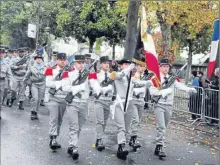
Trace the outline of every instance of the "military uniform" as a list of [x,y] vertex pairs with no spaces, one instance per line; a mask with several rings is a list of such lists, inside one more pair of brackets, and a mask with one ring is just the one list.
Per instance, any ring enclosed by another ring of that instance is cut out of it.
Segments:
[[1,56],[2,56],[0,60],[1,69],[0,70],[0,110],[4,100],[3,99],[5,96],[6,98],[5,93],[6,89],[4,88],[8,88],[8,80],[11,79],[11,75],[10,66],[6,63],[5,63],[4,59],[3,55],[4,57],[5,50],[1,48],[0,51]]
[[[10,93],[11,98],[10,105],[8,106],[12,106],[13,102],[16,98],[16,94],[18,93],[19,97],[19,108],[20,110],[24,110],[23,106],[23,102],[25,99],[25,88],[23,80],[27,70],[27,64],[25,63],[22,65],[17,66],[16,63],[21,60],[23,56],[21,57],[16,57],[15,60],[14,58],[11,66],[12,76],[13,74],[12,78],[11,94]],[[22,49],[18,52],[22,53],[25,51]]]
[[[106,72],[103,70],[101,70],[97,75],[98,86],[96,83],[91,80],[90,79],[90,83],[94,93],[98,96],[99,96],[96,100],[95,98],[94,106],[96,113],[96,146],[97,150],[101,151],[106,148],[105,147],[102,140],[104,136],[104,133],[107,121],[109,117],[110,111],[110,105],[112,104],[113,90],[114,89],[112,84],[113,82],[110,78],[109,80],[110,72]],[[109,62],[109,60],[108,56],[102,56],[104,57],[100,57],[100,61],[101,65],[103,63]],[[112,81],[112,83],[107,84],[109,82],[107,81]],[[104,87],[105,82],[106,84]]]
[[[61,91],[62,82],[63,84],[62,78],[64,78],[67,73],[66,71],[62,72],[62,67],[61,69],[58,65],[56,68],[47,68],[45,72],[46,78],[46,87],[52,89],[56,89],[56,90],[55,94],[51,94],[49,100],[50,101],[46,103],[46,105],[50,112],[50,119],[49,123],[50,127],[49,129],[50,143],[50,147],[52,150],[56,150],[56,149],[61,147],[61,145],[57,143],[56,139],[60,132],[60,128],[62,123],[64,114],[66,109],[66,104],[65,97],[67,93],[62,90]],[[64,53],[58,53],[57,55],[57,59],[61,60],[65,60],[66,58],[66,54]],[[58,75],[61,75],[61,79],[57,78]]]
[[[56,60],[52,59],[51,60],[48,64],[49,65],[47,66],[51,68],[56,67]],[[55,56],[56,56],[58,52],[55,51],[54,50],[52,55]]]
[[[25,85],[30,79],[31,85],[31,94],[32,92],[31,106],[30,111],[31,109],[31,120],[38,119],[37,113],[39,109],[39,106],[41,101],[44,96],[45,90],[45,73],[44,75],[45,70],[45,66],[43,62],[41,63],[34,62],[33,66],[30,66],[24,78]],[[39,54],[35,56],[34,59],[38,58],[42,58],[43,61],[43,57]]]
[[116,94],[115,107],[115,111],[114,116],[117,126],[117,134],[118,148],[117,157],[121,159],[125,160],[128,154],[128,150],[125,149],[126,139],[126,134],[130,129],[130,127],[132,119],[134,106],[132,102],[133,86],[132,79],[131,81],[128,96],[127,104],[126,108],[126,112],[124,112],[124,105],[126,97],[126,93],[128,88],[129,79],[129,75],[134,68],[134,64],[130,64],[132,62],[126,59],[122,59],[119,63],[119,64],[128,63],[131,65],[127,68],[119,72],[117,72],[115,83],[115,87],[117,95]]
[[[197,91],[193,88],[190,88],[182,84],[177,81],[174,81],[176,82],[169,87],[170,88],[160,90],[156,87],[155,86],[151,86],[149,89],[152,96],[157,95],[161,95],[161,97],[158,102],[159,103],[156,103],[154,107],[155,107],[154,111],[156,119],[156,129],[157,133],[156,138],[156,142],[155,155],[157,155],[160,157],[166,157],[166,155],[163,149],[165,136],[166,131],[170,118],[172,115],[172,108],[174,96],[174,88],[178,88],[178,89],[186,91],[190,93],[191,92],[195,92]],[[169,82],[166,82],[169,77],[169,75],[164,75],[160,74],[161,84],[165,84]],[[160,63],[161,67],[163,65],[170,65],[169,60],[167,59],[161,59]]]
[[[68,103],[67,107],[67,111],[69,122],[69,141],[68,154],[70,154],[74,160],[78,159],[79,155],[78,150],[78,143],[81,130],[82,127],[86,120],[86,114],[88,106],[89,93],[89,89],[88,78],[85,79],[85,81],[75,86],[72,85],[73,82],[77,80],[81,81],[83,77],[82,72],[84,71],[80,71],[75,68],[76,69],[68,73],[68,77],[67,78],[63,80],[62,86],[62,90],[67,92],[71,91],[73,96],[74,96],[71,103]],[[75,62],[78,61],[85,61],[85,57],[82,55],[75,55]],[[81,96],[77,95],[80,94]]]

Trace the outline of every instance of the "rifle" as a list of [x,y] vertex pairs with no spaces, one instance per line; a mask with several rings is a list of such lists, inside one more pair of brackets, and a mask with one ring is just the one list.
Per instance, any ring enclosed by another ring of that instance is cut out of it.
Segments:
[[29,60],[32,55],[27,54],[23,56],[19,61],[14,64],[17,66],[19,66],[24,64]]
[[[115,73],[112,78],[109,78],[108,76],[107,80],[103,80],[100,84],[101,87],[106,87],[114,82],[116,75],[116,73]],[[93,96],[97,99],[103,94],[101,92],[99,95],[98,95]],[[106,93],[105,95],[107,98],[108,94],[108,93]],[[111,76],[110,75],[110,77],[111,77]],[[113,77],[114,77],[114,78],[113,79]]]
[[[84,68],[84,69],[81,74],[83,76],[78,77],[75,81],[72,82],[72,86],[76,86],[81,84],[85,82],[89,74],[91,68],[93,67],[97,60],[96,60],[90,65],[89,70],[88,70]],[[65,98],[65,99],[68,103],[72,103],[72,99],[76,96],[79,98],[80,98],[83,96],[79,93],[78,93],[74,95],[73,96],[72,92],[69,92]]]
[[[64,71],[68,71],[70,68],[73,62],[69,65],[68,64],[63,67],[60,71],[58,75],[54,78],[54,80],[59,81],[63,78],[62,77]],[[56,90],[56,88],[51,88],[48,90],[48,94],[49,93],[54,96],[55,94],[60,88]]]
[[[161,89],[161,90],[166,89],[170,87],[175,83],[176,79],[184,68],[187,66],[187,63],[176,73],[171,74],[167,81],[163,82]],[[158,103],[159,99],[163,96],[161,95],[153,95],[151,99],[151,102],[154,103]]]
[[[149,74],[145,74],[141,79],[142,80],[147,81],[151,79],[154,75],[154,73],[147,73]],[[133,87],[136,88],[140,88],[146,85],[139,85],[137,84]],[[140,97],[140,95],[136,95],[134,94],[132,95],[139,99]]]

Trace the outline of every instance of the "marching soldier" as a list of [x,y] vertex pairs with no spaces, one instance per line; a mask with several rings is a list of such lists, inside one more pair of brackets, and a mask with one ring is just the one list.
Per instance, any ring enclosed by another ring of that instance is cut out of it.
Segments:
[[144,109],[144,105],[145,103],[144,99],[146,92],[147,87],[148,89],[148,84],[151,84],[151,80],[148,80],[144,72],[146,69],[146,67],[145,58],[140,58],[134,57],[135,59],[137,72],[135,73],[133,81],[134,84],[133,89],[133,95],[132,102],[134,106],[132,118],[131,129],[131,137],[129,143],[129,145],[135,149],[140,148],[141,146],[137,140],[139,123],[140,123],[142,115]]
[[109,117],[110,111],[110,106],[112,103],[113,92],[113,88],[112,83],[109,83],[107,82],[112,80],[108,78],[110,77],[109,67],[109,61],[110,61],[108,56],[102,56],[104,57],[100,57],[100,71],[97,75],[97,79],[99,84],[98,90],[96,86],[91,83],[91,86],[93,90],[99,97],[95,100],[94,105],[95,103],[96,117],[96,145],[95,143],[96,149],[99,151],[101,151],[106,148],[105,147],[102,140],[104,136],[104,133],[107,121]]
[[[132,102],[131,101],[132,97],[132,93],[133,87],[132,82],[128,90],[129,80],[130,82],[129,76],[131,76],[131,72],[134,68],[134,64],[129,60],[127,59],[123,59],[117,63],[121,66],[121,71],[116,73],[115,86],[116,92],[117,94],[115,102],[115,112],[114,117],[116,121],[117,127],[117,137],[118,147],[117,156],[119,159],[126,160],[127,156],[129,152],[126,148],[126,134],[130,129],[130,128],[132,117],[134,107]],[[125,109],[125,102],[127,105]],[[126,96],[127,98],[127,104],[126,101]],[[128,93],[126,92],[129,91]]]
[[[156,146],[154,154],[158,156],[161,158],[166,157],[166,155],[164,151],[164,142],[166,130],[171,116],[172,114],[172,107],[174,96],[174,88],[178,88],[178,89],[186,91],[190,93],[196,93],[196,91],[194,88],[190,88],[182,84],[176,80],[169,88],[160,90],[157,87],[153,86],[150,87],[150,94],[153,96],[161,96],[161,97],[154,107],[155,107],[154,111],[156,118],[156,128],[157,132],[156,139]],[[168,59],[161,59],[160,62],[159,66],[161,83],[162,84],[164,85],[168,83],[168,79],[170,75],[168,73],[171,66],[171,65]]]
[[[50,112],[50,116],[49,127],[50,125],[49,131],[50,141],[49,145],[52,150],[57,151],[55,150],[61,148],[61,145],[56,141],[58,135],[59,137],[60,129],[63,120],[63,116],[66,109],[66,103],[65,98],[66,94],[61,88],[63,81],[62,83],[62,78],[64,78],[67,73],[64,69],[66,63],[66,59],[67,57],[65,53],[58,53],[57,56],[56,64],[57,64],[56,68],[47,68],[45,72],[46,78],[46,87],[50,88],[50,90],[49,91],[50,94],[49,101],[46,105],[48,108]],[[51,89],[55,89],[55,92],[53,93],[50,92]]]
[[31,104],[31,120],[38,120],[38,116],[37,114],[41,100],[44,96],[45,88],[45,73],[44,75],[45,70],[45,66],[43,62],[43,57],[37,51],[37,55],[34,58],[35,61],[33,65],[29,67],[29,68],[24,78],[24,82],[26,85],[30,78],[31,85],[32,83],[31,88],[32,97]]
[[[11,73],[9,65],[5,62],[4,57],[5,50],[4,48],[0,48],[0,63],[1,67],[0,72],[0,110],[1,110],[4,99],[2,99],[6,96],[4,96],[5,88],[9,87],[7,86],[6,86],[8,82],[8,81],[11,77]],[[1,119],[1,114],[0,117]]]
[[19,99],[19,108],[20,110],[24,110],[23,103],[25,99],[25,92],[23,80],[27,70],[27,66],[26,62],[28,61],[23,61],[21,65],[17,63],[19,63],[23,60],[24,54],[25,51],[22,49],[20,49],[19,52],[19,57],[15,58],[12,65],[11,64],[12,78],[12,83],[10,96],[11,98],[9,104],[10,108],[12,106],[15,99],[16,99],[16,95],[18,91]]
[[[67,112],[69,120],[69,145],[67,153],[74,159],[72,160],[77,160],[79,156],[78,149],[78,143],[81,130],[82,127],[85,122],[86,118],[86,114],[88,106],[89,92],[89,87],[87,75],[84,73],[89,72],[84,68],[85,56],[83,55],[75,55],[75,57],[74,66],[75,70],[68,73],[68,77],[63,81],[66,81],[62,83],[62,90],[68,92],[73,95],[73,99],[69,100],[68,102],[69,102],[67,106]],[[74,85],[74,82],[78,82],[77,85]]]
[[56,56],[58,52],[54,51],[53,50],[52,58],[50,62],[48,63],[48,67],[52,68],[56,66],[56,64],[57,56]]

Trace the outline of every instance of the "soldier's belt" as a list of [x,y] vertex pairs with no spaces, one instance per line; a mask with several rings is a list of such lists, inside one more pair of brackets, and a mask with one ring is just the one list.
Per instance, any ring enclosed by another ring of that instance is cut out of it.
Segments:
[[23,74],[24,73],[20,74],[19,74],[15,72],[12,73],[15,75],[21,77],[25,76],[25,73]]
[[34,83],[44,82],[44,79],[33,80],[32,78],[31,82]]

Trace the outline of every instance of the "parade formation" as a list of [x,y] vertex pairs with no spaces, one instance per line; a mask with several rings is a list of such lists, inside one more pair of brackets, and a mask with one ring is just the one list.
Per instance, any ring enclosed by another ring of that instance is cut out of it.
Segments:
[[[71,63],[67,63],[67,54],[60,52],[53,52],[51,61],[47,64],[44,63],[44,59],[39,50],[33,52],[24,47],[17,50],[8,49],[6,58],[6,48],[1,48],[0,52],[1,64],[1,105],[11,107],[16,99],[19,103],[18,108],[21,112],[24,108],[23,103],[25,99],[25,89],[30,88],[29,96],[30,100],[30,120],[36,120],[40,119],[38,112],[40,106],[46,105],[49,110],[49,138],[50,136],[49,146],[53,151],[57,151],[61,147],[60,141],[58,144],[57,138],[60,134],[64,113],[67,112],[69,123],[69,146],[66,152],[75,160],[79,159],[80,154],[78,150],[79,147],[80,133],[85,122],[88,111],[88,102],[90,97],[95,98],[94,107],[96,114],[96,135],[95,147],[100,152],[105,150],[105,146],[103,139],[106,125],[111,113],[117,126],[117,141],[118,149],[115,153],[119,159],[126,160],[127,156],[131,150],[134,151],[138,150],[141,146],[137,139],[139,126],[145,104],[146,91],[149,91],[152,97],[159,96],[159,98],[154,104],[154,110],[156,118],[156,145],[154,154],[160,158],[166,157],[164,149],[164,142],[166,131],[172,112],[172,107],[174,96],[174,87],[187,91],[189,93],[196,93],[195,88],[191,88],[184,85],[175,78],[169,79],[172,75],[168,74],[171,65],[168,59],[161,59],[158,66],[160,71],[161,79],[161,85],[159,89],[155,85],[155,75],[146,69],[146,59],[139,56],[135,57],[133,61],[124,58],[118,61],[118,68],[114,69],[110,68],[111,61],[108,56],[103,56],[93,61],[90,59],[86,62],[88,55],[80,54],[75,55],[75,60]],[[169,87],[163,89],[168,83]],[[101,67],[97,69],[97,63]]]

